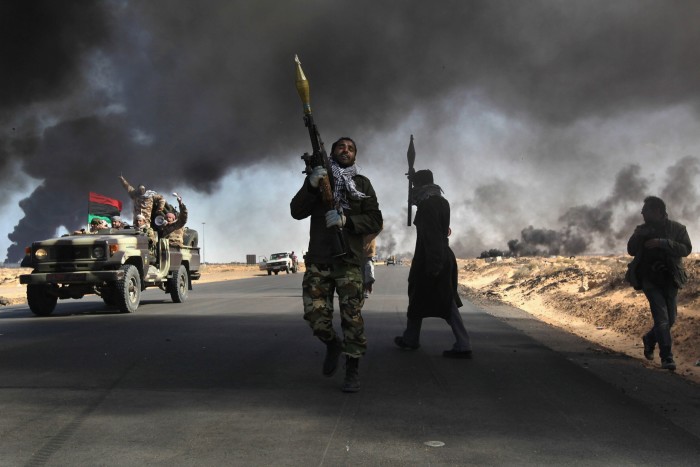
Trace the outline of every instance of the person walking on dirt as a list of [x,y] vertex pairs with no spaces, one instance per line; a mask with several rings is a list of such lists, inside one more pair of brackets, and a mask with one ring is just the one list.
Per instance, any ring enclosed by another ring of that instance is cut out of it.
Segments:
[[628,242],[627,250],[630,255],[635,256],[637,264],[635,273],[649,302],[654,326],[642,337],[644,357],[648,360],[653,360],[655,348],[658,343],[662,368],[673,371],[677,368],[673,358],[671,329],[677,317],[677,299],[678,289],[682,288],[687,281],[687,274],[682,263],[682,258],[688,256],[692,250],[692,245],[685,226],[669,219],[664,201],[658,197],[650,196],[645,199],[641,213],[645,224],[638,225]]
[[414,255],[409,273],[408,284],[409,304],[407,314],[407,326],[402,336],[395,337],[394,343],[403,350],[417,350],[420,346],[420,334],[423,318],[438,317],[445,319],[450,326],[456,341],[452,348],[443,352],[443,358],[472,358],[472,349],[469,334],[465,328],[458,309],[463,305],[457,291],[457,265],[455,256],[450,247],[448,237],[450,233],[450,204],[442,195],[442,189],[433,182],[433,173],[429,170],[419,170],[414,174],[412,203],[418,207],[413,223],[416,227],[417,235]]
[[[361,311],[364,304],[362,267],[364,263],[363,244],[364,235],[379,232],[383,221],[376,194],[369,179],[357,173],[355,162],[357,151],[356,144],[351,138],[343,137],[332,144],[330,174],[322,167],[315,167],[291,201],[290,210],[293,218],[299,220],[310,217],[310,237],[308,249],[305,255],[305,271],[302,284],[304,318],[310,325],[314,335],[326,345],[326,354],[323,364],[322,374],[329,377],[336,372],[341,353],[346,355],[346,374],[342,388],[343,392],[356,392],[360,389],[358,368],[359,360],[366,352],[367,344]],[[323,202],[319,188],[320,180],[326,176],[334,176],[335,188],[333,195],[337,204],[342,206],[342,210],[328,210]],[[336,291],[338,295],[343,339],[338,336],[333,325],[333,296]],[[342,228],[342,233],[346,246],[345,255],[334,256],[333,246],[338,234],[338,227]]]

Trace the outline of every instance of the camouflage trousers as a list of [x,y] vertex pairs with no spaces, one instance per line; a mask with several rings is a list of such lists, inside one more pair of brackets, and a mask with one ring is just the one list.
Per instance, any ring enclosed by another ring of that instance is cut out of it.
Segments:
[[333,296],[337,292],[340,311],[341,325],[343,336],[343,353],[353,357],[359,357],[365,354],[367,342],[364,332],[364,323],[361,313],[364,302],[362,267],[348,264],[322,265],[307,263],[302,285],[303,292],[304,319],[309,322],[314,335],[324,342],[330,342],[337,337],[333,324]]

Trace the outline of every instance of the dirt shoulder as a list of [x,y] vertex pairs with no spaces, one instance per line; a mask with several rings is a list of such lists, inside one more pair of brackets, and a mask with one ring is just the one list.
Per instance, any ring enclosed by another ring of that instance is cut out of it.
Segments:
[[[624,280],[628,256],[592,256],[571,258],[513,258],[490,262],[481,259],[459,260],[461,292],[471,299],[487,304],[492,301],[503,302],[521,309],[542,321],[566,330],[614,351],[626,354],[639,360],[641,364],[651,368],[661,368],[657,352],[654,362],[643,359],[641,337],[653,324],[645,296],[631,288]],[[678,318],[672,330],[674,341],[674,357],[678,365],[677,373],[700,384],[700,367],[696,364],[700,359],[700,256],[693,255],[685,261],[691,277],[686,287],[679,292]]]

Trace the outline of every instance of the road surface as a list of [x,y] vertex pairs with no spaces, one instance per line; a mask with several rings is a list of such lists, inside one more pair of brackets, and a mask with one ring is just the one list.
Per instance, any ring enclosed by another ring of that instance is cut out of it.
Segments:
[[366,302],[364,314],[370,349],[360,365],[362,391],[356,394],[341,393],[342,369],[331,379],[320,375],[324,350],[301,317],[300,274],[258,277],[222,283],[196,284],[186,304],[175,304],[161,291],[147,290],[136,314],[122,314],[106,308],[98,298],[60,302],[52,317],[35,318],[24,305],[0,310],[0,466],[130,465],[350,466],[462,465],[698,465],[700,457],[700,393],[698,387],[668,372],[647,369],[635,360],[609,352],[529,318],[527,314],[506,306],[481,307],[467,303],[462,311],[474,345],[474,360],[448,360],[440,354],[453,343],[449,327],[439,319],[426,320],[419,351],[401,351],[392,342],[404,327],[407,267],[378,267],[376,291]]

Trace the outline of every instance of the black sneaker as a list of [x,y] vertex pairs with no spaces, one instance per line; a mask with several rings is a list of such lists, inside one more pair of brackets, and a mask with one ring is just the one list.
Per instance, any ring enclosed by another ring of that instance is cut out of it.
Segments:
[[647,337],[645,334],[642,338],[644,348],[643,353],[644,353],[644,357],[648,360],[653,360],[654,356],[654,351],[655,345],[651,343],[648,342]]
[[472,352],[471,350],[465,351],[445,350],[447,351],[443,351],[443,357],[449,358],[460,359],[471,359],[472,357]]
[[661,365],[662,369],[666,369],[672,371],[676,370],[676,364],[673,359],[672,357],[668,357],[664,359],[663,359]]
[[411,345],[407,344],[402,336],[399,336],[395,337],[394,342],[397,346],[404,350],[415,350],[421,347],[419,346],[421,345]]

